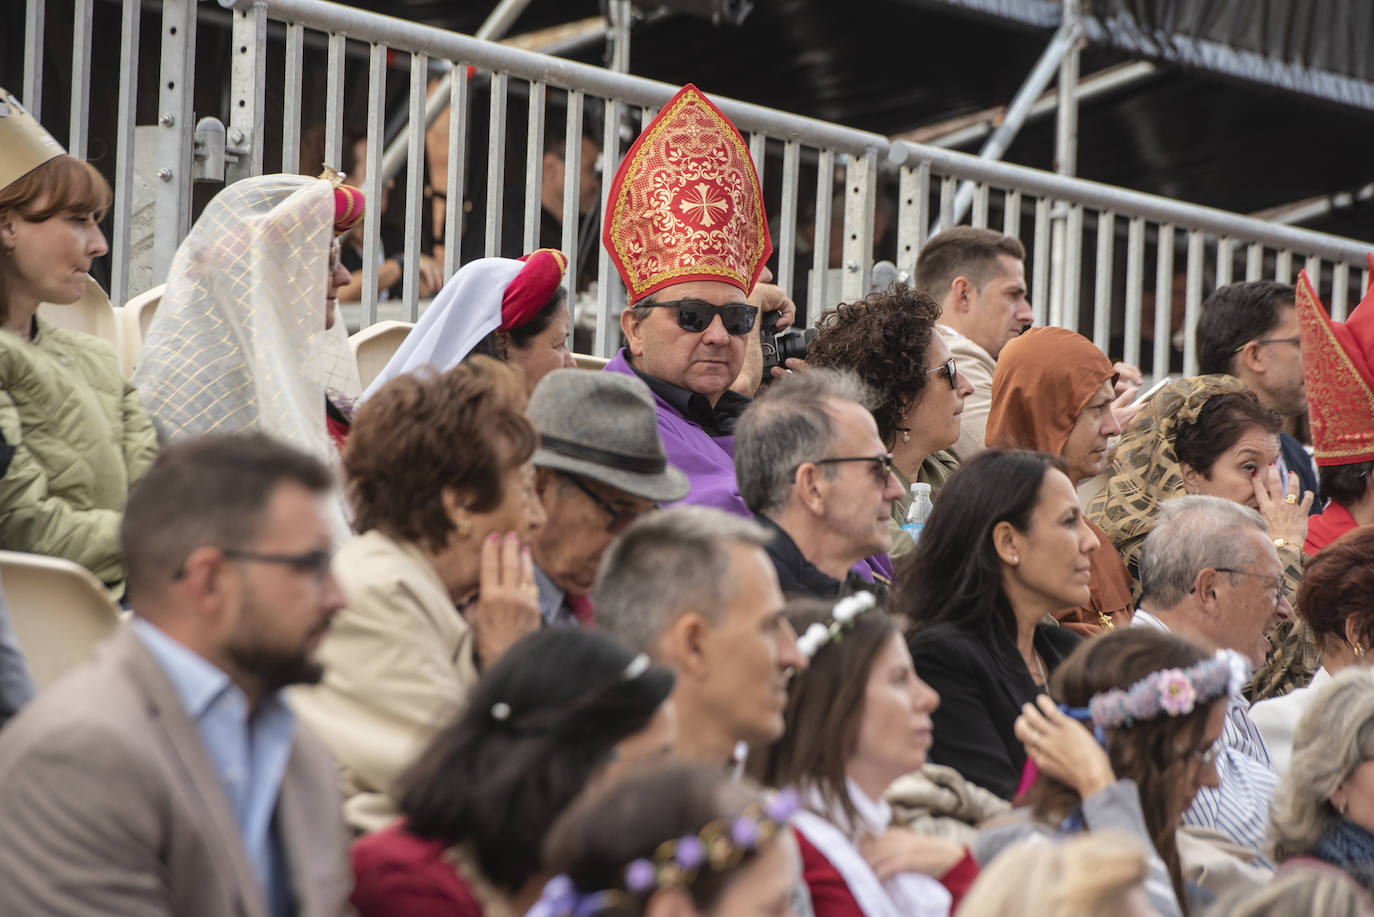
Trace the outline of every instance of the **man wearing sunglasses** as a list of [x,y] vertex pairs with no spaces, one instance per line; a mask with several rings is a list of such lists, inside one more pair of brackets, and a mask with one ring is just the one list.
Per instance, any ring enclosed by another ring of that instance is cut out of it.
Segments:
[[594,615],[589,594],[607,546],[639,517],[661,503],[681,500],[688,492],[686,475],[668,463],[659,433],[653,398],[644,384],[632,376],[560,368],[545,376],[530,397],[527,413],[539,434],[539,444],[530,460],[536,469],[536,489],[546,514],[546,522],[532,535],[531,552],[544,623],[590,623]]
[[780,379],[751,404],[740,421],[735,458],[740,491],[756,519],[774,534],[768,550],[784,594],[833,599],[860,589],[872,590],[891,579],[889,519],[892,501],[903,493],[868,406],[872,397],[854,374],[842,370],[815,368]]
[[[1209,650],[1233,650],[1255,667],[1264,662],[1268,645],[1265,635],[1294,612],[1284,594],[1284,569],[1262,518],[1254,510],[1224,498],[1191,494],[1163,503],[1160,518],[1144,542],[1140,564],[1142,596],[1131,626],[1149,626],[1168,630]],[[1261,734],[1250,717],[1239,684],[1233,684],[1216,761],[1218,787],[1201,787],[1191,808],[1185,813],[1184,824],[1219,832],[1263,858],[1267,840],[1269,804],[1278,781]],[[1243,672],[1236,682],[1249,679]]]
[[120,535],[134,616],[89,659],[42,693],[0,733],[0,891],[6,914],[35,914],[337,914],[346,911],[350,878],[336,764],[322,743],[298,724],[282,693],[288,685],[318,681],[323,669],[314,654],[344,596],[330,569],[331,531],[327,503],[335,478],[322,462],[260,434],[183,439],[165,447],[127,502]]
[[637,376],[651,388],[668,460],[686,474],[692,487],[685,501],[749,516],[734,480],[734,425],[760,382],[762,359],[759,341],[760,311],[781,310],[778,328],[790,326],[795,308],[777,288],[767,284],[764,264],[772,251],[758,179],[746,144],[726,117],[690,84],[669,102],[628,151],[611,185],[602,240],[625,285],[630,305],[620,316],[626,345],[606,367],[606,371]]

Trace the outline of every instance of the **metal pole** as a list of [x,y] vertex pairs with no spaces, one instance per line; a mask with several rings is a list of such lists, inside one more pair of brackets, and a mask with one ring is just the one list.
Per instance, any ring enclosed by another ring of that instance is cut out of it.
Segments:
[[632,15],[630,0],[610,0],[608,11],[610,38],[612,45],[612,58],[608,68],[617,73],[630,73],[630,28]]
[[[1078,131],[1076,90],[1079,74],[1079,47],[1076,39],[1059,64],[1055,159],[1056,174],[1072,176],[1076,170],[1077,136]],[[1070,313],[1070,306],[1077,304],[1076,272],[1069,269],[1078,252],[1069,252],[1069,245],[1081,245],[1081,237],[1070,237],[1066,223],[1068,208],[1060,204],[1052,210],[1050,313],[1062,322]],[[1063,18],[1060,29],[1071,29],[1079,20],[1079,0],[1063,0]],[[1076,307],[1072,312],[1075,326],[1077,314]]]
[[[1044,92],[1059,67],[1062,81],[1062,63],[1071,52],[1076,57],[1077,44],[1082,32],[1081,22],[1076,18],[1066,18],[1054,35],[1008,107],[1004,118],[979,151],[978,157],[989,160],[999,160],[1005,152],[1026,120],[1036,100]],[[974,183],[964,181],[959,188],[955,199],[951,225],[957,225],[967,213],[974,194]],[[938,222],[931,230],[931,236],[941,231],[942,227]]]
[[196,20],[196,3],[192,0],[164,0],[163,6],[158,114],[157,179],[155,195],[155,221],[153,279],[160,282],[166,277],[177,247],[189,228],[192,154],[192,100]]

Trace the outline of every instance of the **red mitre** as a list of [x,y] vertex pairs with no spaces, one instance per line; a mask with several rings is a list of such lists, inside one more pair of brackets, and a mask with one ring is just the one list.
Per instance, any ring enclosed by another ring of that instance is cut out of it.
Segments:
[[341,184],[334,186],[334,231],[336,235],[342,234],[353,227],[363,219],[365,211],[365,198],[362,191],[356,187]]
[[695,86],[688,84],[670,100],[629,149],[611,184],[602,240],[634,303],[669,285],[694,281],[717,281],[732,284],[748,295],[772,250],[760,185],[749,150],[736,127]]
[[502,298],[500,330],[511,330],[521,327],[550,302],[563,281],[568,263],[567,257],[560,251],[553,249],[540,249],[519,259],[526,264],[507,286]]
[[[1316,463],[1320,466],[1336,466],[1374,460],[1374,342],[1374,285],[1344,323],[1332,321],[1312,288],[1307,275],[1303,270],[1296,289],[1296,312],[1299,319],[1304,372]],[[1374,270],[1374,255],[1369,262]]]

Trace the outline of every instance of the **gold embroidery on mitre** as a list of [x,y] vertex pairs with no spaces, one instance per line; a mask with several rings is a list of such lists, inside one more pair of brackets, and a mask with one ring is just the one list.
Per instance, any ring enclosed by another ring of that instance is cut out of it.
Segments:
[[1302,339],[1304,371],[1307,388],[1315,457],[1319,463],[1324,459],[1342,459],[1359,461],[1374,457],[1374,394],[1335,333],[1330,320],[1303,271],[1297,284],[1296,305]]

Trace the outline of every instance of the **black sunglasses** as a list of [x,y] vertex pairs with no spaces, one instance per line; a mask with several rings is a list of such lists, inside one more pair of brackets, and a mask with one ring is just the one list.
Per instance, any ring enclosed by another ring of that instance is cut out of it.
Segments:
[[672,301],[644,303],[650,308],[676,308],[676,318],[678,326],[687,332],[698,333],[705,331],[716,316],[720,316],[725,331],[730,335],[739,336],[747,335],[753,329],[758,313],[757,307],[742,303],[723,305],[716,305],[696,298]]
[[933,369],[927,371],[927,375],[934,375],[942,372],[946,374],[951,389],[957,389],[958,385],[958,376],[956,362],[954,358],[950,358],[949,360]]

